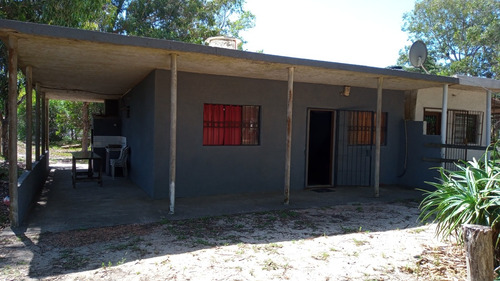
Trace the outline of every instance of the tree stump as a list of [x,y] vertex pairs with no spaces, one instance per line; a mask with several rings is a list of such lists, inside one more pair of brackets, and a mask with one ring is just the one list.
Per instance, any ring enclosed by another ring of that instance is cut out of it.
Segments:
[[462,225],[466,255],[467,273],[467,281],[492,281],[494,277],[494,267],[493,263],[494,259],[493,252],[493,241],[491,228],[487,226],[475,225]]

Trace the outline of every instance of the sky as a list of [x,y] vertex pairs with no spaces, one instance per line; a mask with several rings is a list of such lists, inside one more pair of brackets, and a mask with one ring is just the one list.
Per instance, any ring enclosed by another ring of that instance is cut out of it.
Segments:
[[269,54],[309,59],[344,63],[380,67],[395,65],[399,54],[399,50],[412,43],[408,41],[408,35],[401,30],[403,22],[403,13],[413,11],[415,0],[246,0],[245,9],[251,12],[256,16],[255,27],[247,31],[239,33],[247,43],[242,46],[244,50]]

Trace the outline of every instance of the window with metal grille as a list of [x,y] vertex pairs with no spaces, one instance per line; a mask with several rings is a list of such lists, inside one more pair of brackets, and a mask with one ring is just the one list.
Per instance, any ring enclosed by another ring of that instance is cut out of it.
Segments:
[[426,121],[426,135],[440,135],[441,133],[441,111],[435,110],[437,109],[424,108],[424,121]]
[[481,132],[482,126],[481,121],[480,114],[473,113],[465,111],[457,111],[453,113],[453,144],[463,144],[467,145],[474,144],[480,144],[481,140]]
[[203,145],[207,146],[214,145],[259,145],[259,135],[260,129],[259,124],[260,110],[260,106],[236,105],[204,104],[203,137]]
[[[447,144],[466,145],[479,145],[482,141],[482,134],[483,112],[477,111],[472,111],[449,109],[447,113]],[[426,121],[426,135],[441,135],[441,122],[442,110],[437,108],[424,108],[424,121]]]
[[[350,111],[348,117],[349,118],[348,135],[349,145],[375,145],[376,129],[376,113],[369,111]],[[386,145],[387,125],[387,112],[382,113],[381,132],[381,145]]]

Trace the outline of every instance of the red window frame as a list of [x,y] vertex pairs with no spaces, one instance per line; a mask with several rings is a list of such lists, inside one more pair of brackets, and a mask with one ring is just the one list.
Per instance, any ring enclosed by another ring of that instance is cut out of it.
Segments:
[[203,146],[227,146],[250,145],[260,145],[259,136],[260,127],[259,124],[260,106],[236,105],[204,104],[203,123]]

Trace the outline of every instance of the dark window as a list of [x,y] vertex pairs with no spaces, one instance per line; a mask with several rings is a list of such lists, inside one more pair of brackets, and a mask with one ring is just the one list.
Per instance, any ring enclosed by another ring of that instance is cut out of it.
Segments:
[[260,106],[223,105],[217,104],[205,104],[204,107],[203,134],[203,145],[259,145],[259,124]]
[[453,144],[475,144],[479,143],[478,139],[480,134],[479,130],[482,126],[479,126],[479,115],[465,112],[463,113],[455,113],[454,118],[454,137]]
[[[448,111],[447,122],[447,143],[450,144],[462,145],[479,144],[481,143],[482,127],[482,112],[449,109]],[[424,108],[424,121],[426,121],[426,135],[441,135],[441,120],[442,114],[440,109],[428,108]]]
[[[349,120],[348,134],[349,136],[349,145],[374,145],[376,136],[376,113],[369,111],[351,111],[348,116]],[[381,145],[386,145],[387,125],[387,112],[382,113],[381,132]]]
[[426,135],[440,135],[441,133],[441,112],[437,111],[427,110],[429,109],[424,109],[424,121],[426,121]]

